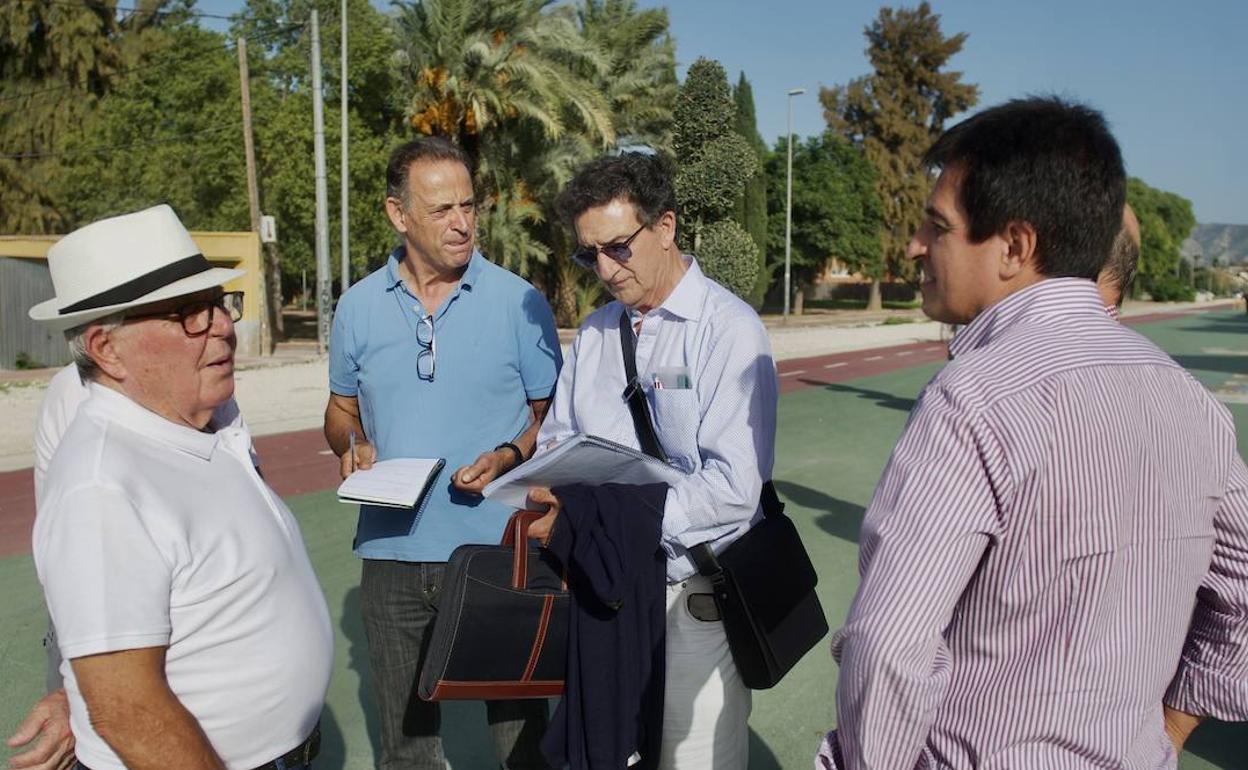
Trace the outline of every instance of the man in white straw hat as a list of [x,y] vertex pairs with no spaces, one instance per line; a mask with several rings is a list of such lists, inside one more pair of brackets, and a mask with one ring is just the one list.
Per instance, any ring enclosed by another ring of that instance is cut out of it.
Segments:
[[57,635],[80,767],[295,768],[306,766],[317,750],[319,719],[332,661],[332,632],[325,603],[292,514],[254,470],[247,431],[239,425],[215,426],[212,415],[233,396],[234,322],[241,317],[242,294],[221,288],[242,272],[211,267],[168,205],[92,223],[52,246],[48,258],[56,297],[31,309],[31,318],[66,332],[79,371],[91,390],[49,464],[34,530],[34,558]]

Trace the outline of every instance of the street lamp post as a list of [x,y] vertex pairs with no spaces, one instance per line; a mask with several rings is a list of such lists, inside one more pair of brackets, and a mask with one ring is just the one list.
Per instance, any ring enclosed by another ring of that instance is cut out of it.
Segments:
[[792,97],[806,93],[804,88],[794,88],[787,91],[788,116],[787,139],[786,225],[785,234],[785,256],[783,322],[787,323],[790,313],[791,283],[791,218],[792,196]]

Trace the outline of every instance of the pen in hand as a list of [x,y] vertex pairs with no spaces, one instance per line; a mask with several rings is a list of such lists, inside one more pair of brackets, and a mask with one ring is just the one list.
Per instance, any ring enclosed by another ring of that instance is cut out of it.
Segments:
[[352,430],[349,434],[349,442],[350,464],[351,472],[354,472],[356,468],[356,433]]

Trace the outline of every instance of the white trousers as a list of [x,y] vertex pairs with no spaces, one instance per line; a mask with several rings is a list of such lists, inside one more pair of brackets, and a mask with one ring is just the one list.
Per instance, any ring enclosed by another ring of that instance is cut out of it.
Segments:
[[741,681],[731,655],[722,622],[708,622],[692,617],[686,600],[690,593],[711,593],[709,581],[700,575],[667,587],[666,662],[666,681],[660,770],[746,770],[749,756],[748,719],[751,709],[751,694]]

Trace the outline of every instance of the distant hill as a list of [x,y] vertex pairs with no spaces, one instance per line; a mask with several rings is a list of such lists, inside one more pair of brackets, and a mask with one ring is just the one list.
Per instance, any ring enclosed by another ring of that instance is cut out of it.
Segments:
[[1208,224],[1198,224],[1191,235],[1182,245],[1182,255],[1191,259],[1198,265],[1209,265],[1215,258],[1220,265],[1248,265],[1248,225]]

